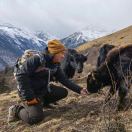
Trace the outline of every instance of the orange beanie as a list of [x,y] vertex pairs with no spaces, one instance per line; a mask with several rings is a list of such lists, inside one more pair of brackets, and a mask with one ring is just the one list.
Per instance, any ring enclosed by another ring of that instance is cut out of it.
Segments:
[[50,54],[56,54],[62,52],[63,52],[67,49],[65,47],[61,42],[61,41],[54,39],[56,40],[52,40],[48,42],[48,50]]

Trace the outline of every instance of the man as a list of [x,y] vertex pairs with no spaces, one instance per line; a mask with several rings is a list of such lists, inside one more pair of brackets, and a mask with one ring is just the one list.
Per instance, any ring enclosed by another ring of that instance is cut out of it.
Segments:
[[69,80],[65,76],[62,71],[60,67],[60,62],[64,59],[65,55],[66,49],[62,43],[58,40],[53,40],[48,42],[48,46],[45,52],[40,55],[36,55],[29,58],[22,63],[17,63],[14,70],[16,81],[17,79],[18,89],[18,93],[22,101],[22,104],[14,105],[9,108],[8,123],[12,122],[18,119],[20,119],[27,123],[31,125],[40,122],[43,118],[43,107],[48,104],[53,103],[67,96],[68,92],[65,88],[53,85],[49,85],[49,82],[53,79],[51,78],[55,77],[57,81],[58,81],[70,89],[75,92],[83,95],[87,95],[87,90],[75,84]]

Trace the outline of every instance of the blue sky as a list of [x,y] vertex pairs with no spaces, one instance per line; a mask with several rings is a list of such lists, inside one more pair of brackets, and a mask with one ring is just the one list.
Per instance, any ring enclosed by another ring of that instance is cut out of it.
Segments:
[[132,25],[132,14],[131,16],[132,8],[132,0],[0,0],[0,22],[3,23],[10,23],[19,27],[25,27],[33,31],[43,30],[44,31],[54,35],[58,37],[62,38],[72,33],[90,25],[101,27],[112,30],[115,29],[119,29]]

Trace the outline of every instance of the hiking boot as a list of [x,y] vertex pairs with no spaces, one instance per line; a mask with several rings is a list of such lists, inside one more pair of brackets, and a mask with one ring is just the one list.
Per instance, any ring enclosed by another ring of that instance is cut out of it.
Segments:
[[7,122],[10,123],[18,120],[18,117],[16,115],[16,110],[17,106],[15,105],[11,105],[13,106],[9,107],[8,119]]

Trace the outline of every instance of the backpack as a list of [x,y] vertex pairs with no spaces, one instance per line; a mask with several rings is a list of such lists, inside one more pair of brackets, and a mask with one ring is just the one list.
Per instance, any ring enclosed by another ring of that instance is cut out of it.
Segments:
[[20,66],[26,61],[28,61],[26,60],[33,56],[37,56],[35,55],[39,56],[41,64],[44,64],[44,58],[41,56],[43,56],[42,53],[39,52],[39,51],[31,49],[27,49],[29,50],[25,50],[23,54],[20,58],[17,59],[17,65]]
[[[45,61],[43,56],[44,52],[43,54],[40,52],[36,50],[28,49],[29,50],[25,50],[23,55],[19,58],[18,57],[16,66],[17,67],[21,68],[24,62],[28,60],[26,59],[28,59],[33,56],[37,56],[35,55],[39,56],[41,65],[44,65],[45,63]],[[47,87],[49,92],[51,92],[50,86],[49,82],[50,84],[50,70],[47,68],[44,69],[47,70],[48,70],[48,86]],[[16,80],[16,74],[14,71],[14,76]]]

